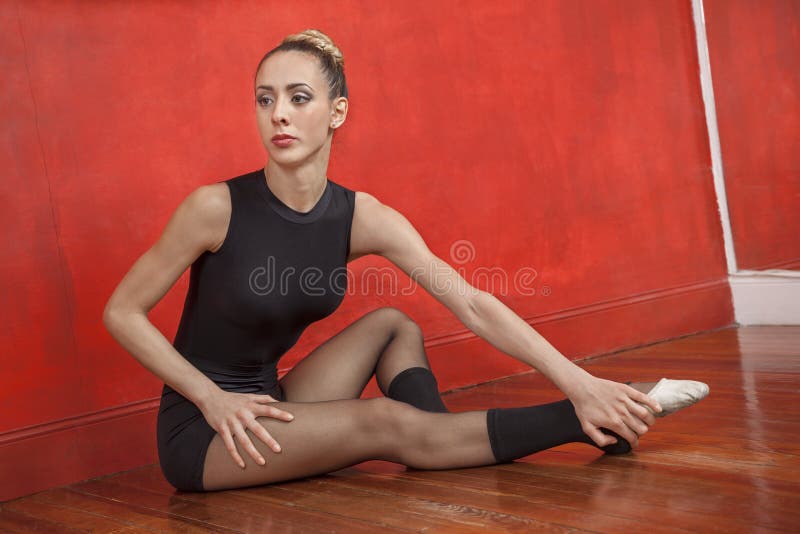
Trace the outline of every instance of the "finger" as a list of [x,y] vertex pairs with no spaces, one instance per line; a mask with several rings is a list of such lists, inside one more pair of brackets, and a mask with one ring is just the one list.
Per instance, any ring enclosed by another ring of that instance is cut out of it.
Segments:
[[281,452],[281,448],[277,441],[271,436],[264,426],[254,419],[252,423],[249,427],[251,431],[263,442],[275,452],[277,453]]
[[226,448],[235,461],[241,468],[245,468],[245,464],[238,452],[235,443],[228,427],[226,424],[223,424],[221,428],[220,434],[222,438]]
[[629,397],[635,401],[650,407],[653,411],[657,413],[663,411],[659,403],[647,395],[625,384],[626,392]]
[[647,425],[648,427],[655,424],[656,419],[652,412],[640,404],[636,402],[631,399],[628,399],[628,403],[629,411]]
[[606,427],[614,431],[624,439],[628,441],[631,447],[634,448],[638,446],[638,437],[636,433],[630,428],[626,425],[622,418],[618,418],[613,424]]
[[255,447],[250,438],[247,434],[245,429],[237,419],[232,425],[234,428],[234,435],[245,450],[253,459],[258,465],[264,465],[265,461],[262,455]]
[[601,431],[597,427],[588,424],[582,427],[585,433],[600,447],[610,445],[616,443],[618,440],[614,437],[610,435],[606,434]]
[[294,419],[293,414],[281,409],[274,406],[264,405],[260,405],[255,411],[257,411],[259,415],[290,421]]
[[279,402],[271,396],[272,395],[264,394],[251,394],[249,395],[251,399],[257,402]]
[[636,415],[632,414],[628,414],[624,419],[626,425],[637,434],[637,437],[640,437],[647,433],[648,429],[647,425],[640,419]]

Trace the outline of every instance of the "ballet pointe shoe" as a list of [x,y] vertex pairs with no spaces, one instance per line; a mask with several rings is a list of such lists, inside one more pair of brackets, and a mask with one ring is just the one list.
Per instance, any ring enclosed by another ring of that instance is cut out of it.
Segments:
[[702,382],[691,380],[678,380],[663,378],[646,394],[657,402],[662,407],[662,412],[653,412],[648,406],[647,409],[652,412],[655,417],[663,417],[684,408],[692,405],[698,402],[707,396],[709,392],[709,386]]

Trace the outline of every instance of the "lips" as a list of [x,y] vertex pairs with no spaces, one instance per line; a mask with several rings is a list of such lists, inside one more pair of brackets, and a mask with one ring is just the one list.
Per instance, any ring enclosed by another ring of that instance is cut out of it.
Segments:
[[279,147],[287,147],[291,145],[296,138],[290,135],[286,134],[277,134],[271,138],[273,144]]

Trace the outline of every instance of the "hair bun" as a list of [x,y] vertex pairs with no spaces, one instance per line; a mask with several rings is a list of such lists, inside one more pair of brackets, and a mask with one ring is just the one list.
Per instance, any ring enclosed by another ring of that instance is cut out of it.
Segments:
[[321,31],[316,29],[306,29],[304,31],[286,36],[280,44],[265,54],[260,61],[256,69],[254,80],[258,78],[258,74],[263,63],[273,54],[286,51],[297,51],[309,54],[316,58],[328,85],[328,93],[330,100],[341,96],[348,99],[348,92],[345,78],[343,54],[331,38]]
[[315,29],[307,29],[301,32],[287,36],[283,39],[282,43],[299,42],[307,43],[319,49],[324,54],[330,57],[339,68],[343,69],[344,65],[343,55],[331,38],[319,30]]

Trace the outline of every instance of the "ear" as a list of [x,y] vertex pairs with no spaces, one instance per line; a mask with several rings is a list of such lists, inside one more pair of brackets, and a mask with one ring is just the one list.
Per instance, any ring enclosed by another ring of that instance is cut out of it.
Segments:
[[338,129],[345,121],[348,109],[348,99],[345,97],[339,97],[334,100],[331,111],[330,124],[330,129]]

